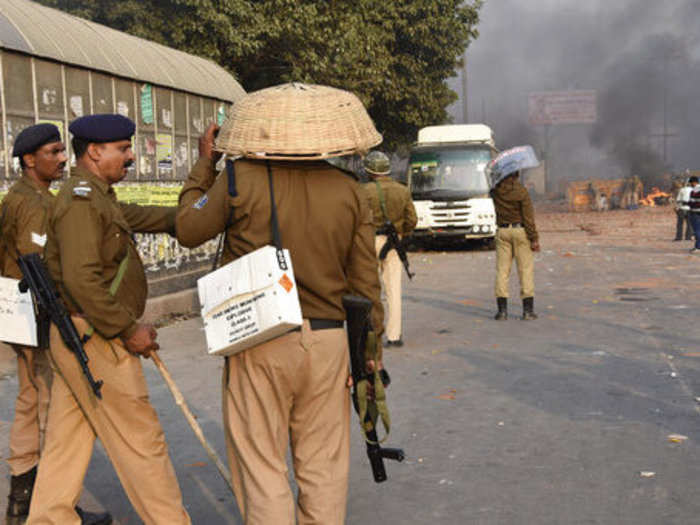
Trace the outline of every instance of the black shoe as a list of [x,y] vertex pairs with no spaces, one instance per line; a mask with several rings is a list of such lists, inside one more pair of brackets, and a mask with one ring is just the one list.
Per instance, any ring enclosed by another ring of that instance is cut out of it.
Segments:
[[402,347],[404,344],[402,340],[400,338],[396,340],[387,340],[386,345],[388,347],[393,346],[398,347]]
[[81,523],[84,525],[111,525],[113,521],[112,516],[108,513],[94,513],[86,511],[76,506],[75,510],[81,519]]
[[523,313],[522,320],[535,320],[539,317],[534,313],[534,297],[527,297],[523,299]]
[[32,494],[37,472],[37,466],[18,476],[11,476],[10,491],[6,513],[7,525],[18,525],[24,523],[28,515],[31,501]]
[[498,311],[494,318],[496,320],[508,320],[507,309],[507,298],[499,297],[498,296],[497,301]]

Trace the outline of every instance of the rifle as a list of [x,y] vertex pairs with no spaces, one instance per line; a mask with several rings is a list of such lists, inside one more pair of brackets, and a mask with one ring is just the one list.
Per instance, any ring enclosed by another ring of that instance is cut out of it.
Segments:
[[55,285],[49,274],[43,261],[38,253],[19,256],[17,261],[24,278],[19,282],[19,289],[23,294],[30,288],[38,308],[46,312],[51,320],[56,326],[65,344],[75,355],[85,376],[97,398],[101,399],[101,388],[104,381],[94,379],[88,366],[89,359],[83,347],[89,336],[81,338],[71,319],[70,315],[61,301]]
[[403,244],[399,238],[398,233],[392,222],[388,220],[386,220],[382,227],[377,232],[377,234],[386,235],[387,239],[379,254],[379,259],[384,260],[391,249],[395,249],[397,252],[409,278],[412,279],[415,274],[410,271],[407,253]]
[[[366,360],[365,351],[368,342],[374,339],[374,333],[370,331],[370,323],[369,316],[371,309],[371,303],[368,299],[359,296],[345,295],[342,300],[347,318],[347,329],[353,385],[352,399],[356,411],[360,417],[364,417],[361,423],[365,437],[367,453],[375,482],[379,483],[388,480],[383,460],[388,459],[400,462],[404,460],[405,454],[402,449],[381,447],[376,430],[376,425],[378,412],[376,407],[367,409],[368,399],[361,399],[360,392],[366,392],[365,386],[370,385],[377,387],[376,380],[380,377],[381,389],[390,382],[387,374],[368,373],[366,369]],[[382,415],[384,425],[388,433],[388,412]],[[376,404],[380,399],[368,402]]]

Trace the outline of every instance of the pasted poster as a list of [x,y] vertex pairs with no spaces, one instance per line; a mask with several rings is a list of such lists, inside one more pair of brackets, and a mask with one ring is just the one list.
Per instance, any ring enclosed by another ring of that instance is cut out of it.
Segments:
[[172,137],[170,134],[162,133],[158,133],[156,137],[156,157],[158,169],[158,177],[169,177],[173,175],[172,162]]
[[153,124],[154,120],[153,108],[152,87],[148,84],[144,84],[141,88],[141,95],[140,99],[141,107],[141,119],[144,124]]
[[[147,273],[180,268],[187,266],[197,265],[210,260],[215,254],[218,242],[218,238],[208,242],[196,249],[188,249],[181,246],[176,239],[166,234],[136,234],[135,239]],[[181,188],[181,184],[169,183],[151,183],[147,184],[129,183],[124,183],[113,186],[117,196],[120,201],[142,205],[169,206],[177,206]]]
[[71,110],[72,116],[77,118],[84,116],[83,97],[79,95],[75,95],[70,97],[69,101],[69,105]]

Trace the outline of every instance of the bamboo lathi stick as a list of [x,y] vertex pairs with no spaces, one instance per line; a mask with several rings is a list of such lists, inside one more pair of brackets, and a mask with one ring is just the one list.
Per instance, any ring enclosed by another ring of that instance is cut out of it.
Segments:
[[153,351],[150,356],[161,374],[166,384],[171,392],[176,403],[182,411],[187,421],[209,457],[213,461],[221,475],[233,494],[233,488],[230,474],[221,460],[213,448],[206,439],[200,426],[191,412],[182,394],[157,352]]

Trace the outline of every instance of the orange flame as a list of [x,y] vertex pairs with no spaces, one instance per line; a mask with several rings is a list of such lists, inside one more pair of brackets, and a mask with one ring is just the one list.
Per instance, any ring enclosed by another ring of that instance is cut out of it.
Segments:
[[650,193],[644,198],[640,199],[639,204],[643,206],[648,206],[653,207],[657,205],[655,199],[662,198],[666,199],[670,198],[670,194],[663,192],[657,187],[653,187]]

